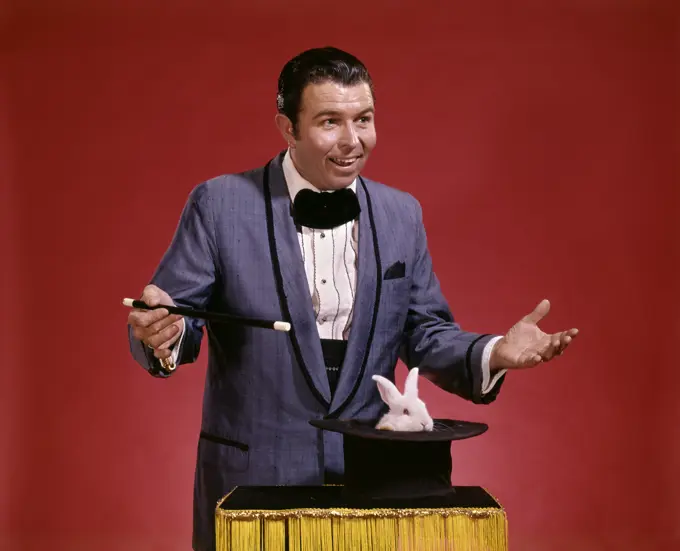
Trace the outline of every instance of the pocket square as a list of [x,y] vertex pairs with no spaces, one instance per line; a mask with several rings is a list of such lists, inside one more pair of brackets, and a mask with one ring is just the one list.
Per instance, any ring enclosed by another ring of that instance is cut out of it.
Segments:
[[391,265],[384,273],[383,280],[386,280],[402,278],[405,276],[405,263],[402,261],[398,261]]

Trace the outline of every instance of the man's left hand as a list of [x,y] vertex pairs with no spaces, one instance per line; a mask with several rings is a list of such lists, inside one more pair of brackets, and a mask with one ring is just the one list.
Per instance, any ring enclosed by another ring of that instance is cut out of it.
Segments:
[[547,300],[543,300],[531,313],[524,317],[512,327],[506,335],[495,344],[490,361],[490,370],[529,368],[548,361],[562,354],[579,332],[576,328],[553,334],[548,334],[542,331],[537,324],[549,313],[551,303]]

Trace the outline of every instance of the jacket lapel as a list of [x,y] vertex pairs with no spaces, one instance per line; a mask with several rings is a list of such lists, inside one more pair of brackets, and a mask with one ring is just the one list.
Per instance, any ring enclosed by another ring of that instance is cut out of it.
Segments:
[[380,262],[374,216],[370,200],[363,181],[359,179],[357,193],[361,208],[359,219],[357,290],[355,300],[352,322],[349,334],[347,352],[339,376],[338,385],[331,404],[330,418],[338,416],[353,397],[365,373],[368,353],[373,337],[381,288],[381,279]]
[[311,389],[324,406],[328,407],[330,403],[330,388],[325,366],[312,303],[297,235],[297,231],[290,212],[290,199],[281,163],[284,155],[279,155],[269,165],[269,170],[265,169],[265,197],[267,197],[267,186],[270,192],[271,209],[268,213],[272,218],[273,224],[269,224],[269,233],[270,247],[275,258],[272,259],[277,277],[277,282],[283,314],[288,315],[292,328],[289,334],[298,362]]

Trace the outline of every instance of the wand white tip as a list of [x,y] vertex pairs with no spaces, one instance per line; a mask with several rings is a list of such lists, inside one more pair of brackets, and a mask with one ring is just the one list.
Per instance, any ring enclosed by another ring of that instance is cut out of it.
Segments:
[[274,323],[273,328],[278,331],[282,331],[286,332],[290,331],[291,327],[290,323],[287,322],[277,321],[275,322]]
[[128,307],[132,307],[133,305],[133,299],[129,298],[124,298],[123,301],[123,305],[127,306]]

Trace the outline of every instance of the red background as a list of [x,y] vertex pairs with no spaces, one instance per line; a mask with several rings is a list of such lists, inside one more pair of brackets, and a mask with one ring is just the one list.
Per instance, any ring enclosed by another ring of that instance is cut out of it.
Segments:
[[566,356],[549,365],[510,376],[497,402],[487,407],[470,405],[429,385],[424,392],[433,414],[489,422],[488,434],[454,446],[454,482],[486,486],[508,510],[511,549],[524,551],[669,549],[680,542],[677,469],[680,464],[679,409],[674,386],[680,328],[680,250],[678,156],[678,68],[680,60],[677,3],[644,1],[464,2],[411,2],[338,4],[253,0],[248,6],[226,2],[99,2],[19,2],[1,7],[0,132],[2,327],[0,498],[2,506],[1,549],[100,550],[187,550],[190,546],[192,482],[206,356],[168,381],[152,380],[128,354],[122,297],[138,295],[166,247],[190,188],[206,178],[263,164],[284,146],[273,123],[277,73],[288,58],[304,48],[332,44],[350,50],[366,62],[377,84],[379,144],[365,174],[415,194],[422,201],[435,266],[455,314],[467,329],[501,333],[545,296],[553,300],[553,311],[543,324],[549,331],[578,326],[582,334]]

